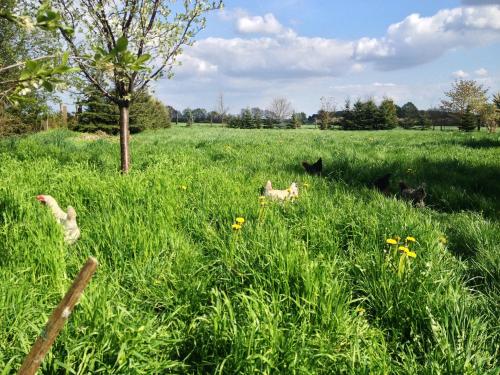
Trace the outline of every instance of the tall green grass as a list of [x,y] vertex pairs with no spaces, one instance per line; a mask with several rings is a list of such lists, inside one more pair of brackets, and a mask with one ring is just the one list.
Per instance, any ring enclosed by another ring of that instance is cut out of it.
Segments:
[[[97,256],[101,266],[42,366],[43,374],[288,373],[304,374],[361,373],[446,373],[497,374],[500,369],[498,320],[500,244],[500,140],[498,136],[410,131],[366,132],[247,130],[193,127],[143,133],[132,137],[132,173],[123,177],[118,170],[119,144],[113,139],[83,141],[76,132],[56,131],[0,141],[0,369],[2,374],[14,373],[76,273],[89,255]],[[368,187],[372,180],[387,172],[394,173],[392,192],[396,193],[398,180],[403,179],[413,186],[426,181],[429,190],[428,207],[419,210],[393,197],[386,197]],[[63,205],[75,206],[83,237],[73,247],[65,246],[62,233],[47,210],[34,199],[37,194],[51,194]],[[417,256],[402,278],[387,259],[387,237],[414,235]],[[299,182],[300,196],[296,203],[259,205],[259,189],[269,178],[277,188],[286,188],[293,181]],[[304,160],[314,161],[322,155],[326,173],[322,178],[305,175],[299,163]],[[247,221],[237,233],[230,226],[239,215]],[[445,235],[446,245],[438,240]]]

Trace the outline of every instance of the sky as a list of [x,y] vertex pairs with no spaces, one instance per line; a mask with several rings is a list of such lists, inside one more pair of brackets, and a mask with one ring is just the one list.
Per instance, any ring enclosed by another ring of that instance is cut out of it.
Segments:
[[473,79],[488,88],[490,94],[500,91],[500,0],[263,0],[225,0],[225,8],[208,15],[205,29],[199,33],[193,46],[186,47],[179,60],[183,64],[174,68],[174,78],[160,80],[154,84],[155,95],[165,103],[179,110],[189,107],[215,110],[218,96],[222,93],[230,113],[239,113],[242,108],[253,107],[268,108],[275,97],[286,97],[296,111],[311,114],[318,111],[321,97],[334,102],[339,110],[347,99],[353,100],[373,98],[378,103],[385,97],[391,98],[400,106],[411,100],[419,109],[436,108],[455,79]]

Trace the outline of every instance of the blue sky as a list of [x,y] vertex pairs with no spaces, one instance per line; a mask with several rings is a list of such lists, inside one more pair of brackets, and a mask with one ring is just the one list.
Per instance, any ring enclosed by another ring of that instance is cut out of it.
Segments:
[[490,94],[500,90],[500,0],[421,0],[417,1],[403,0],[326,1],[312,0],[225,0],[225,10],[208,15],[206,29],[198,34],[195,45],[186,48],[180,58],[182,65],[174,69],[174,78],[158,81],[155,87],[156,95],[166,103],[178,109],[202,107],[208,110],[215,109],[217,97],[222,92],[231,113],[238,113],[241,108],[258,106],[265,109],[276,96],[289,98],[296,111],[303,111],[309,114],[318,111],[321,96],[331,98],[340,109],[347,97],[351,100],[373,98],[378,102],[384,97],[392,97],[399,106],[410,100],[422,109],[439,106],[440,100],[453,81],[459,78],[474,79],[490,89]]

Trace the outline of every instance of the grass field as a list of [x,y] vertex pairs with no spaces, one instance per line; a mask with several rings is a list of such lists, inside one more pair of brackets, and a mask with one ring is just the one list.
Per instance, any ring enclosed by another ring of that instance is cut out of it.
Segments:
[[[13,374],[88,255],[95,255],[102,264],[42,366],[42,374],[284,373],[289,374],[381,373],[496,374],[500,371],[499,283],[500,269],[500,139],[499,135],[408,131],[352,132],[305,130],[240,130],[193,127],[142,133],[132,137],[132,172],[124,177],[118,171],[119,146],[115,139],[84,140],[76,132],[56,131],[0,141],[0,374]],[[399,178],[413,185],[426,181],[428,188],[427,208],[417,209],[393,197],[386,197],[368,187],[369,182],[387,172],[395,173],[392,190],[396,194]],[[49,211],[35,200],[37,194],[51,194],[64,206],[75,206],[83,237],[73,246],[67,246]],[[300,197],[295,203],[259,205],[259,189],[269,178],[277,188],[286,188],[293,180],[299,183]],[[405,269],[400,268],[401,255],[390,250],[386,238],[415,236],[416,242],[410,246],[417,258],[403,258]],[[322,155],[327,173],[322,178],[305,175],[299,163],[304,160],[314,161]],[[240,232],[230,229],[237,216],[246,220]]]

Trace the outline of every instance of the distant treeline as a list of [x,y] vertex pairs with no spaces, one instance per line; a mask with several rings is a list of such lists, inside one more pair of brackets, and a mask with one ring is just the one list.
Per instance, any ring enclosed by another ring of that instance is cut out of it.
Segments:
[[425,129],[436,127],[457,126],[461,120],[457,114],[446,112],[440,109],[419,110],[413,103],[409,102],[401,106],[396,105],[389,99],[385,99],[378,107],[373,100],[357,101],[352,105],[348,101],[342,110],[325,111],[321,110],[314,114],[308,116],[303,112],[292,113],[288,118],[280,119],[273,111],[256,107],[242,109],[238,115],[232,114],[222,116],[215,111],[210,111],[200,108],[192,109],[188,108],[180,111],[168,106],[172,122],[191,124],[195,123],[204,124],[208,123],[215,124],[226,123],[228,127],[249,129],[256,128],[297,128],[303,125],[314,125],[322,129],[367,130],[390,129],[398,126],[409,129]]

